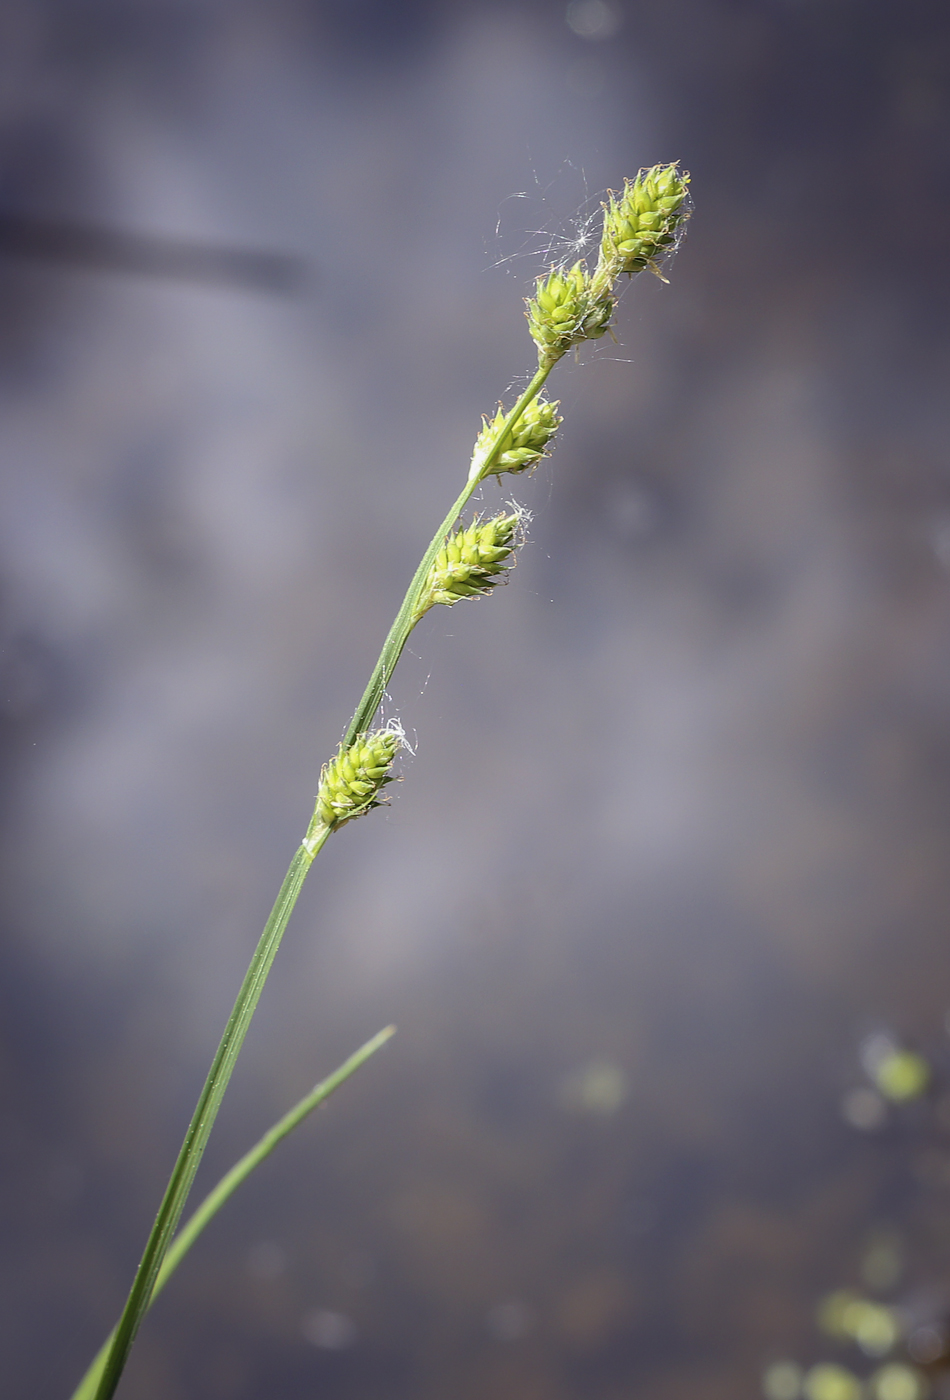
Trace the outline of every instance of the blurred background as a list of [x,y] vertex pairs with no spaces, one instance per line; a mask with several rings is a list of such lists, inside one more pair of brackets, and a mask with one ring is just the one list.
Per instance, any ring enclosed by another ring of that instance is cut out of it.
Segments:
[[[866,1376],[884,1353],[816,1330],[815,1304],[835,1287],[876,1292],[902,1331],[886,1355],[920,1362],[941,1397],[950,1283],[950,708],[950,173],[950,13],[936,0],[160,0],[6,0],[0,11],[0,564],[2,1365],[9,1400],[67,1397],[117,1313],[246,961],[311,810],[317,775],[355,706],[405,583],[464,475],[481,416],[515,393],[534,363],[520,300],[550,259],[577,254],[602,194],[644,165],[678,158],[692,173],[695,214],[667,284],[643,274],[624,293],[617,330],[551,376],[565,419],[555,455],[529,480],[485,487],[488,508],[514,494],[535,516],[512,582],[489,600],[432,613],[414,635],[388,701],[414,743],[390,809],[337,835],[313,868],[197,1182],[205,1188],[314,1081],[390,1020],[397,1038],[267,1164],[211,1228],[145,1325],[120,1393],[132,1400],[445,1400],[735,1400],[797,1396],[796,1366],[832,1360]],[[903,1096],[880,1077],[881,1045],[919,1050],[929,1067]]]

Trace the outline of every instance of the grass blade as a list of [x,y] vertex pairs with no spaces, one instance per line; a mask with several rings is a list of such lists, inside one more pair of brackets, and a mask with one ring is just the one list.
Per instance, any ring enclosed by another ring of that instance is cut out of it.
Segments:
[[[276,1123],[263,1136],[222,1178],[196,1209],[174,1238],[166,1253],[155,1282],[148,1305],[152,1304],[199,1236],[244,1180],[293,1130],[392,1037],[396,1028],[390,1025],[375,1035],[325,1079],[320,1082]],[[100,1349],[72,1396],[72,1400],[93,1400],[116,1334],[116,1327]]]

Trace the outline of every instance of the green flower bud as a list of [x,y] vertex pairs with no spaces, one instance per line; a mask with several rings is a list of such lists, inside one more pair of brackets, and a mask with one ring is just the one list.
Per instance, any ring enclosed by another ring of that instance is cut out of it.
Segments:
[[484,521],[478,516],[469,526],[450,535],[432,563],[413,620],[418,619],[435,604],[453,605],[462,598],[488,594],[510,567],[508,561],[520,542],[519,535],[527,513],[518,509],[513,515],[503,513]]
[[[478,480],[491,474],[520,473],[531,470],[546,453],[547,446],[562,421],[557,412],[558,403],[535,398],[524,411],[517,425],[505,430],[506,415],[501,405],[491,422],[483,417],[483,427],[475,443],[469,480]],[[483,464],[491,452],[495,452],[491,465],[485,468]]]
[[399,749],[405,742],[401,727],[394,723],[385,729],[359,734],[346,750],[342,744],[333,759],[322,768],[314,815],[316,820],[332,830],[382,804],[379,793],[392,779],[389,771]]
[[612,284],[616,277],[625,272],[631,275],[647,267],[657,272],[659,259],[673,247],[677,239],[677,231],[688,216],[687,201],[688,174],[679,172],[677,163],[642,170],[633,181],[626,181],[622,195],[618,198],[611,193],[605,206],[603,234],[598,266],[593,280],[596,286]]
[[615,305],[607,287],[595,293],[584,263],[579,262],[569,269],[553,269],[546,277],[538,279],[535,297],[526,300],[529,329],[538,346],[540,365],[550,367],[571,347],[587,339],[599,338],[607,329]]

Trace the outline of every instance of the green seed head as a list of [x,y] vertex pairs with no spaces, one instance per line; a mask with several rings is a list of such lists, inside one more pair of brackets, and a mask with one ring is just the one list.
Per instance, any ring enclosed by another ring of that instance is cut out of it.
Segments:
[[415,615],[416,621],[435,604],[452,605],[463,598],[487,594],[500,581],[510,566],[511,557],[521,541],[519,537],[526,518],[526,512],[517,509],[513,515],[502,513],[487,520],[476,517],[471,525],[450,535],[432,563]]
[[[525,410],[516,426],[505,430],[505,413],[500,405],[493,420],[483,419],[483,426],[476,441],[469,480],[479,480],[491,474],[520,473],[531,470],[543,456],[561,421],[557,411],[558,403],[535,399]],[[485,466],[486,460],[490,457],[490,464]]]
[[396,723],[384,729],[360,734],[346,750],[342,744],[333,759],[322,768],[314,817],[331,831],[381,804],[380,790],[392,780],[389,771],[399,749],[405,743],[403,731]]
[[676,243],[678,231],[688,216],[687,202],[689,174],[679,172],[677,162],[664,166],[658,165],[641,171],[633,181],[627,181],[619,198],[610,193],[605,207],[603,233],[599,260],[594,279],[596,285],[610,285],[622,273],[632,274],[648,267],[656,271],[660,260]]
[[526,300],[529,329],[538,347],[540,366],[549,367],[555,363],[573,346],[585,340],[599,337],[607,331],[614,304],[607,285],[595,292],[584,262],[579,262],[569,269],[552,269],[547,276],[538,279],[535,296]]

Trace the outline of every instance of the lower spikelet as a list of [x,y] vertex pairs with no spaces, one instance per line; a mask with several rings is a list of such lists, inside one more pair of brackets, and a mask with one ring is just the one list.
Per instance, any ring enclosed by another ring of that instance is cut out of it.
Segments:
[[344,749],[342,742],[336,755],[322,768],[314,816],[326,827],[332,830],[381,804],[380,792],[392,779],[390,769],[398,751],[405,743],[403,730],[397,723],[391,723],[387,728],[358,735],[350,746]]

